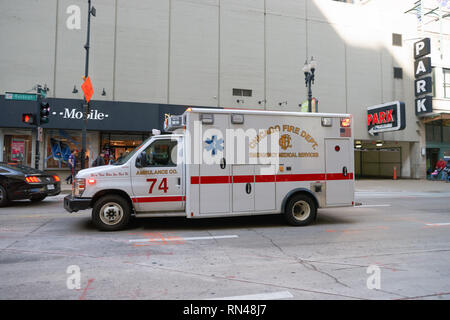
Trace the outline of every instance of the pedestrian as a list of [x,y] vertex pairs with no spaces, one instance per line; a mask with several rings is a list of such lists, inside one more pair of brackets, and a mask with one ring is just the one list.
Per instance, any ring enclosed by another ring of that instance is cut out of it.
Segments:
[[445,180],[446,182],[450,182],[450,160],[447,160],[447,162],[445,168],[443,169],[442,180]]
[[441,180],[445,180],[444,175],[444,168],[445,168],[447,163],[446,162],[445,160],[441,158],[436,164],[436,167],[435,167],[439,174],[440,172],[441,176]]
[[101,166],[105,165],[104,155],[105,157],[105,155],[103,151],[102,151],[97,158],[93,161],[92,166],[93,167]]
[[70,175],[66,178],[66,182],[67,184],[71,184],[73,183],[73,179],[75,175],[75,170],[78,153],[78,149],[74,149],[68,159],[68,164],[70,171]]

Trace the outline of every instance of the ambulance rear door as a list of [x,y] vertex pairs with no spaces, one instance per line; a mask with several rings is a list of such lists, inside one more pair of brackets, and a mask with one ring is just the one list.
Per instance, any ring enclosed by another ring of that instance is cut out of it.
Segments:
[[325,139],[326,175],[326,206],[340,206],[351,205],[354,200],[353,163],[353,147],[350,139]]

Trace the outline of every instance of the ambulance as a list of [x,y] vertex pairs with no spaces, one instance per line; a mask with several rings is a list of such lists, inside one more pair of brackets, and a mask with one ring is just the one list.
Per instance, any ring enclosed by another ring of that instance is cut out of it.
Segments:
[[113,164],[81,170],[75,177],[72,193],[64,198],[64,208],[70,212],[92,209],[92,221],[100,230],[113,231],[125,228],[131,217],[164,217],[183,216],[189,218],[227,217],[249,215],[281,214],[291,226],[305,226],[315,221],[318,208],[354,206],[354,174],[353,127],[351,114],[311,113],[229,109],[188,108],[184,114],[170,117],[165,122],[166,134],[153,135],[130,153]]

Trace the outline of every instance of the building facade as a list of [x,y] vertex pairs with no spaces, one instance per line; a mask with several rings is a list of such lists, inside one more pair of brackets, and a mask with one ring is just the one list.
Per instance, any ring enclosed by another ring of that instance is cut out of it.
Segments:
[[[320,112],[349,113],[353,115],[355,139],[359,147],[355,149],[355,176],[391,177],[395,169],[398,176],[408,178],[424,178],[435,157],[442,157],[449,148],[448,114],[450,110],[450,25],[447,18],[442,25],[432,21],[419,31],[417,14],[406,13],[416,2],[412,0],[394,1],[264,0],[92,0],[98,14],[91,18],[90,75],[94,88],[94,106],[102,115],[114,110],[115,118],[122,118],[127,127],[110,124],[102,127],[107,121],[91,121],[88,133],[88,153],[92,160],[107,146],[112,158],[130,149],[157,128],[162,114],[180,113],[188,106],[297,111],[307,98],[303,68],[305,61],[313,56],[318,65],[312,90]],[[7,92],[27,92],[38,83],[49,87],[48,100],[55,105],[48,124],[43,127],[41,167],[58,170],[64,167],[54,153],[61,149],[78,147],[81,138],[79,118],[67,123],[58,118],[73,109],[75,119],[81,108],[83,95],[80,87],[84,73],[87,14],[87,0],[4,1],[0,2],[0,40],[4,48],[0,53],[0,94]],[[0,160],[33,162],[35,133],[16,118],[31,104],[21,101],[7,101],[1,96]],[[431,38],[434,90],[434,112],[421,117],[415,115],[414,70],[414,43],[424,37]],[[406,104],[406,128],[400,131],[370,135],[367,126],[367,107],[400,100]],[[133,126],[130,118],[148,118],[148,125]]]

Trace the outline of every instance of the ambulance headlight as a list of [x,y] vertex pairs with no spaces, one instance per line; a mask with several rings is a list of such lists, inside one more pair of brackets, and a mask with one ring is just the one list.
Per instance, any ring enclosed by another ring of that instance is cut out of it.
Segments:
[[84,178],[76,178],[74,181],[74,196],[79,197],[81,197],[84,191],[86,186],[86,182]]

